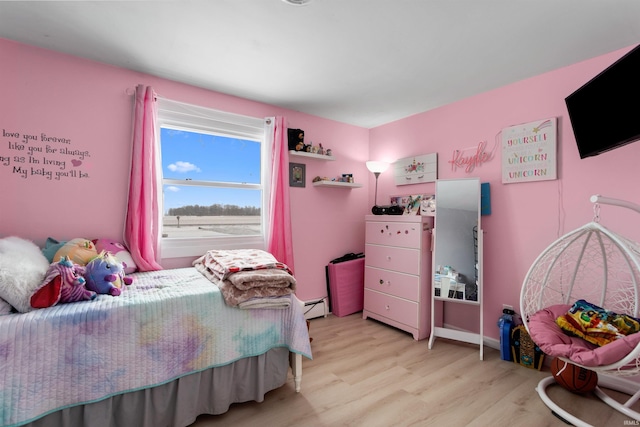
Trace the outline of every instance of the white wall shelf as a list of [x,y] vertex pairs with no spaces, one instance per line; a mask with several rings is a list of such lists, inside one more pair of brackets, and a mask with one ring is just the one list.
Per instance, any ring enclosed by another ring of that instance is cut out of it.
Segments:
[[363,184],[355,183],[341,182],[335,181],[331,181],[321,180],[323,181],[319,181],[313,182],[313,186],[320,187],[329,187],[350,188],[359,188],[363,186]]
[[323,160],[330,161],[334,161],[336,157],[332,156],[319,154],[300,151],[289,150],[289,152],[290,156],[294,156],[308,158]]

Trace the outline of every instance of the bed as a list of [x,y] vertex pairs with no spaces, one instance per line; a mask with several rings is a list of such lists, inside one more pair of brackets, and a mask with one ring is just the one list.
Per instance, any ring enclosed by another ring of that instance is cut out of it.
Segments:
[[130,274],[134,281],[119,296],[99,295],[93,300],[58,305],[25,313],[14,313],[0,316],[0,425],[5,426],[129,426],[185,426],[193,423],[199,414],[224,414],[232,403],[263,400],[266,393],[285,384],[291,370],[296,391],[300,390],[302,357],[311,358],[310,342],[302,307],[292,294],[291,305],[277,309],[261,308],[241,309],[227,305],[219,287],[194,267],[175,269]]

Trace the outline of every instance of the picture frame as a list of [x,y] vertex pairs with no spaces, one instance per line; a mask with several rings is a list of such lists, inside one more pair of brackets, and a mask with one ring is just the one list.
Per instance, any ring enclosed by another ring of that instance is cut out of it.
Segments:
[[289,163],[289,183],[290,187],[300,187],[304,188],[306,181],[306,165],[301,163]]
[[412,215],[435,216],[435,194],[414,194],[412,195],[399,195],[390,197],[390,201],[391,205],[398,205],[404,207],[403,215]]

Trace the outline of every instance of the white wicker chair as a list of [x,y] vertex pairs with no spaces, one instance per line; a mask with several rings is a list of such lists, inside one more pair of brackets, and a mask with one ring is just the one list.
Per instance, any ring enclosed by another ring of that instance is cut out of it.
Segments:
[[[620,200],[594,196],[590,199],[594,204],[595,217],[593,221],[559,238],[540,254],[529,269],[522,286],[520,302],[521,315],[525,326],[529,332],[529,319],[534,313],[556,304],[572,304],[580,298],[612,311],[638,317],[640,273],[640,244],[617,235],[599,224],[599,203],[616,205],[640,211],[640,206]],[[640,421],[640,413],[629,408],[640,399],[640,384],[620,377],[640,375],[640,344],[625,357],[609,366],[584,366],[599,373],[599,384],[594,393],[606,403],[631,418]],[[540,381],[536,390],[545,404],[561,417],[577,426],[590,425],[561,408],[548,397],[546,388],[555,381],[551,376]],[[623,392],[631,396],[623,405],[609,396],[599,386]],[[581,366],[574,361],[559,357],[563,360]],[[559,355],[547,354],[552,358]]]

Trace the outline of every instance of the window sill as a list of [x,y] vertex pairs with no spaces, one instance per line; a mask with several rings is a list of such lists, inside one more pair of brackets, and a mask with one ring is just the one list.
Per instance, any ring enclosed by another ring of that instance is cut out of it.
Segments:
[[263,236],[247,236],[243,237],[229,237],[210,239],[212,238],[188,239],[162,239],[161,244],[161,258],[172,258],[199,257],[205,254],[208,250],[215,249],[223,250],[234,249],[261,249],[265,250],[266,246]]

